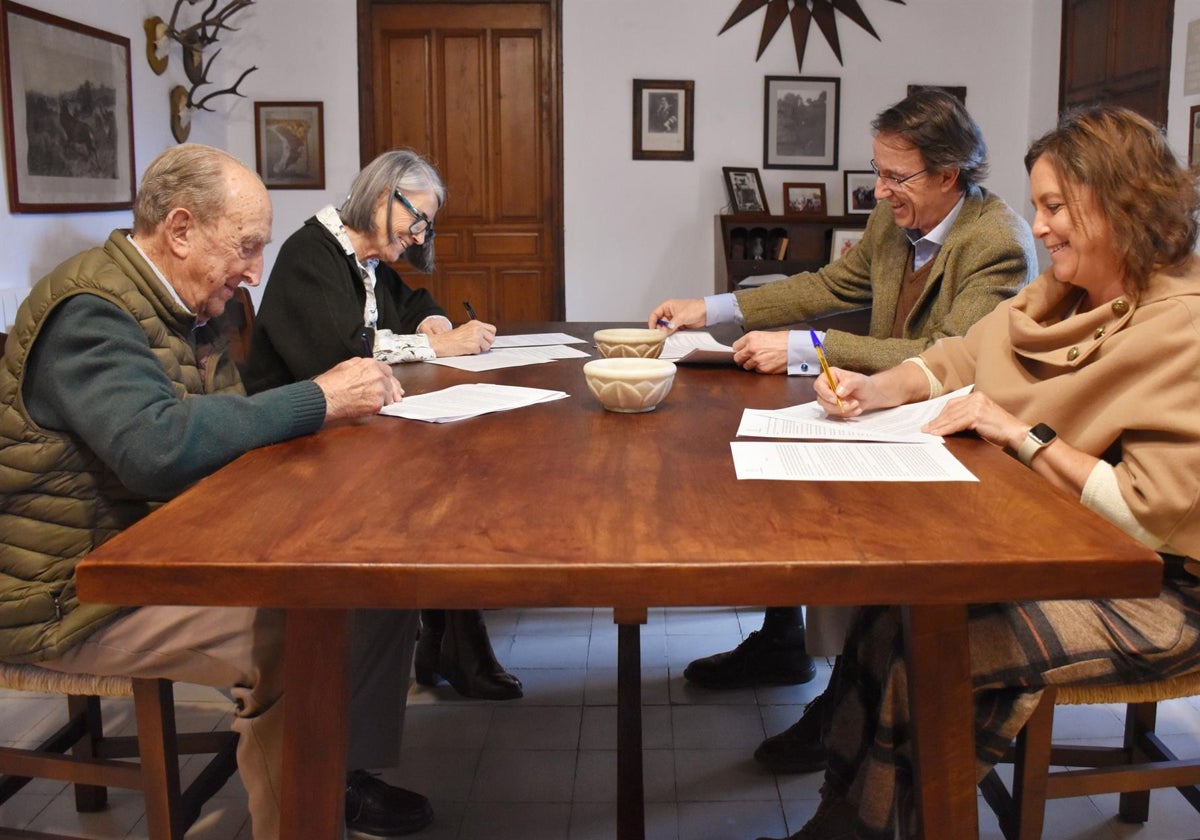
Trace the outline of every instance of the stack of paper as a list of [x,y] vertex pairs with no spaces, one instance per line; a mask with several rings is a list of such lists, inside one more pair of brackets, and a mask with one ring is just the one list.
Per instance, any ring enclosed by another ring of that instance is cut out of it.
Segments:
[[733,364],[733,348],[719,343],[710,333],[684,330],[673,333],[666,338],[659,358],[680,363]]
[[489,413],[509,410],[543,402],[560,399],[568,396],[565,392],[523,387],[501,385],[490,383],[476,383],[453,386],[439,391],[406,397],[402,401],[385,406],[380,410],[380,414],[435,423],[450,422]]

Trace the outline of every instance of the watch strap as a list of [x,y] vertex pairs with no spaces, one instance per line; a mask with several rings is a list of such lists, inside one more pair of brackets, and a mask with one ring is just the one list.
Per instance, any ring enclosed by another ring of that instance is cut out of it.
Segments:
[[1055,431],[1045,424],[1039,423],[1030,429],[1018,448],[1016,453],[1019,461],[1027,467],[1031,466],[1032,460],[1039,451],[1049,445],[1056,437]]

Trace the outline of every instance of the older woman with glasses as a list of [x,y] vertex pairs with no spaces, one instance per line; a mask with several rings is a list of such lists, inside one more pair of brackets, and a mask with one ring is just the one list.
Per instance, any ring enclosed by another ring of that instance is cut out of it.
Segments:
[[[358,174],[342,207],[325,206],[284,242],[271,272],[255,322],[250,358],[243,378],[250,393],[313,377],[348,357],[371,356],[392,364],[487,351],[495,339],[496,327],[473,318],[456,329],[426,289],[411,289],[391,266],[403,257],[419,272],[428,273],[434,265],[434,221],[445,200],[445,188],[434,166],[413,151],[397,150],[382,153]],[[463,696],[498,700],[522,697],[522,683],[498,664],[480,611],[424,610],[415,664],[418,682],[431,685],[443,677]]]

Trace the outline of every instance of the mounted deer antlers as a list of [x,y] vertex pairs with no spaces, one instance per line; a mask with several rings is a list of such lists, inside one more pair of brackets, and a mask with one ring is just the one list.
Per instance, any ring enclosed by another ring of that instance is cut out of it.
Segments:
[[175,86],[170,93],[172,134],[178,142],[185,142],[190,132],[191,113],[197,110],[214,111],[204,104],[218,95],[229,94],[244,96],[237,89],[246,76],[258,68],[253,66],[242,73],[232,86],[211,92],[196,100],[197,89],[212,82],[207,77],[213,61],[219,53],[219,48],[205,61],[203,51],[217,41],[221,30],[238,31],[227,22],[234,14],[254,4],[255,0],[230,0],[224,7],[217,9],[220,0],[211,0],[198,22],[184,28],[177,28],[178,17],[184,1],[193,6],[201,0],[177,0],[169,22],[164,24],[161,18],[149,18],[145,24],[147,39],[147,59],[156,73],[164,72],[168,60],[157,55],[159,46],[168,38],[182,45],[182,59],[185,72],[191,87]]

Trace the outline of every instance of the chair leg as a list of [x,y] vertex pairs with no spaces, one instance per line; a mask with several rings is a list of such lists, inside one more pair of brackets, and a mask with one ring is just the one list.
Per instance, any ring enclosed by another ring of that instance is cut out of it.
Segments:
[[164,679],[133,678],[133,687],[138,733],[138,741],[146,805],[148,836],[157,839],[182,840],[186,827],[181,815],[179,769],[172,683]]
[[1013,790],[1014,812],[1012,821],[1018,840],[1040,840],[1043,828],[1051,748],[1056,689],[1047,687],[1033,714],[1017,738],[1013,769]]
[[[84,734],[72,747],[72,755],[84,759],[93,759],[97,757],[98,744],[104,739],[102,716],[99,697],[92,695],[67,695],[68,715],[74,720],[77,716],[83,725]],[[107,787],[82,784],[74,784],[76,810],[80,812],[95,812],[105,809],[107,802]]]
[[[1153,760],[1141,748],[1143,738],[1148,734],[1154,732],[1156,724],[1157,704],[1153,702],[1127,704],[1125,724],[1124,745],[1129,762],[1135,764]],[[1123,792],[1119,797],[1119,816],[1126,822],[1145,823],[1149,817],[1150,790]]]

